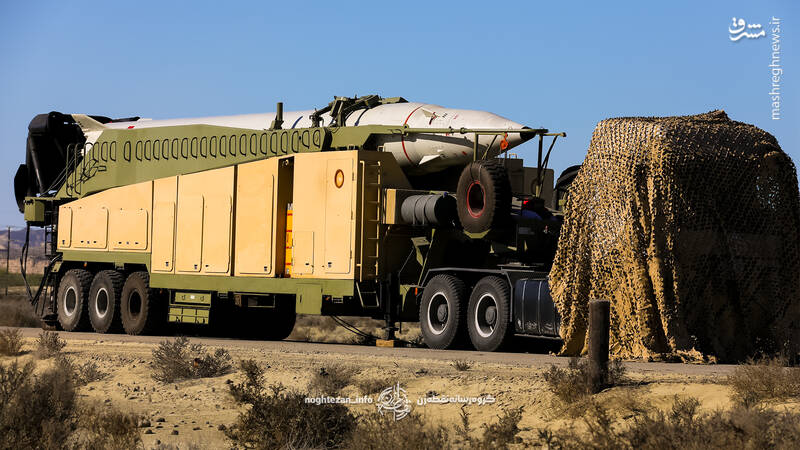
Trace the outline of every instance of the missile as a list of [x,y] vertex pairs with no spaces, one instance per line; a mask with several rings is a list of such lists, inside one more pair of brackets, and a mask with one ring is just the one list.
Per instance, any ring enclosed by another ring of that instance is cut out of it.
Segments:
[[[494,157],[519,145],[533,137],[534,133],[512,132],[529,128],[501,116],[483,111],[447,108],[438,105],[415,102],[407,102],[401,98],[381,100],[377,105],[351,108],[343,118],[343,123],[336,123],[335,112],[327,111],[321,114],[315,110],[292,111],[282,112],[282,128],[303,128],[317,126],[348,126],[385,125],[418,130],[412,134],[383,135],[378,138],[377,147],[393,154],[403,170],[410,175],[419,175],[437,172],[449,167],[465,165],[473,160],[475,138],[481,156]],[[275,112],[269,113],[163,120],[142,119],[104,124],[104,128],[128,129],[202,124],[251,129],[268,129],[277,117]],[[463,129],[478,130],[482,129],[509,130],[508,135],[477,135],[470,133],[458,133]],[[100,130],[87,124],[76,116],[89,142],[96,140]],[[423,133],[424,129],[450,129],[454,132]],[[315,124],[314,115],[321,119]]]

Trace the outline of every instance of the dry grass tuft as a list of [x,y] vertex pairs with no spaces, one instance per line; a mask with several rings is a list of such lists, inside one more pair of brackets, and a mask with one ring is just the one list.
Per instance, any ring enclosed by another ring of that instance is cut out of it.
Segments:
[[206,352],[203,345],[190,343],[189,339],[183,336],[177,338],[172,341],[164,340],[152,351],[153,357],[151,364],[154,379],[161,382],[168,383],[187,379],[214,377],[223,375],[232,372],[232,359],[227,350],[220,348],[215,350],[213,354]]
[[238,403],[251,406],[239,415],[236,423],[224,432],[235,444],[250,448],[336,448],[342,445],[355,427],[356,419],[344,404],[316,404],[306,402],[307,395],[299,392],[289,392],[281,385],[271,385],[268,391],[263,385],[263,370],[257,365],[247,363],[242,366],[246,378],[243,383],[231,385],[231,394]]
[[36,315],[32,306],[26,297],[18,295],[9,295],[7,296],[0,296],[0,326],[19,327],[41,327],[41,322],[38,316]]
[[609,362],[606,379],[597,383],[593,380],[590,364],[588,359],[571,358],[569,365],[566,369],[552,366],[544,373],[544,378],[550,389],[562,403],[567,404],[574,403],[605,389],[620,384],[624,379],[625,369],[621,362],[615,360]]
[[353,368],[335,364],[324,367],[320,367],[314,374],[308,385],[308,389],[313,393],[327,395],[336,395],[345,387],[351,384],[354,376],[358,371]]
[[472,362],[465,360],[453,360],[450,365],[458,371],[468,371],[471,367],[472,369],[473,364]]
[[372,378],[360,379],[353,383],[357,388],[360,394],[364,395],[377,394],[390,387],[395,385],[399,382],[403,384],[397,377],[381,377],[383,378],[374,377]]
[[738,367],[727,379],[727,383],[733,391],[731,398],[735,403],[747,407],[753,406],[765,401],[784,400],[800,397],[800,368],[794,367],[787,367],[788,362],[787,358],[777,356],[772,358],[751,359],[745,364]]
[[522,418],[523,407],[503,410],[503,414],[499,416],[497,422],[489,424],[483,424],[483,435],[479,438],[473,437],[468,413],[465,406],[462,406],[460,415],[461,419],[461,425],[454,428],[455,433],[458,437],[458,447],[480,450],[499,449],[506,449],[511,445],[521,443],[522,439],[518,435],[521,430],[519,423]]
[[92,382],[103,380],[108,376],[108,373],[102,372],[97,364],[92,361],[88,361],[82,364],[75,364],[71,359],[64,355],[56,355],[56,365],[60,366],[63,371],[69,373],[76,386],[84,386]]
[[107,406],[97,405],[81,406],[76,412],[74,421],[76,429],[69,438],[67,447],[78,449],[132,449],[141,447],[141,438],[137,423],[136,417]]
[[48,359],[60,355],[62,349],[67,345],[66,341],[60,338],[57,332],[47,331],[42,331],[39,335],[35,343],[36,347],[35,355],[40,359]]
[[386,450],[421,449],[440,450],[454,447],[447,429],[442,426],[435,426],[428,424],[420,415],[412,413],[397,422],[392,415],[382,416],[375,413],[360,418],[357,428],[352,434],[346,444],[346,448],[356,450],[373,450],[377,449]]
[[33,361],[21,366],[14,361],[7,365],[0,365],[0,448],[27,448],[50,449],[75,448],[98,449],[124,449],[141,447],[141,442],[135,419],[112,408],[86,407],[77,404],[74,375],[69,366],[58,362],[36,376]]
[[670,412],[660,411],[636,414],[625,425],[615,425],[609,413],[598,403],[594,404],[594,410],[584,419],[588,429],[586,433],[577,433],[574,428],[554,431],[547,429],[539,431],[539,445],[546,448],[563,449],[610,448],[629,449],[682,449],[733,448],[800,448],[800,414],[774,411],[758,408],[746,408],[739,406],[727,411],[720,410],[703,414],[698,413],[699,402],[695,398],[681,399],[676,397]]
[[21,330],[14,328],[0,330],[0,356],[16,356],[20,354],[23,343],[22,340],[22,334]]

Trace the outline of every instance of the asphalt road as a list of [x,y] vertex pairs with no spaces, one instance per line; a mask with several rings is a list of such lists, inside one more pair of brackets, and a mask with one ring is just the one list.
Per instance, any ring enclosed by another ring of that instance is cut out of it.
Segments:
[[[478,363],[484,363],[526,367],[546,368],[550,365],[564,366],[568,364],[569,358],[552,356],[548,354],[519,352],[487,352],[452,350],[434,350],[426,348],[389,348],[355,345],[301,342],[291,341],[263,341],[210,337],[193,337],[192,341],[205,345],[232,348],[244,348],[280,352],[288,352],[301,354],[320,353],[360,356],[367,358],[375,356],[421,360],[469,360]],[[731,365],[667,363],[660,362],[624,362],[628,370],[645,374],[679,375],[715,377],[728,375],[737,366]],[[171,336],[133,336],[122,334],[103,334],[80,332],[62,332],[58,334],[66,340],[76,340],[133,343],[155,344]],[[21,328],[24,337],[35,338],[42,330],[38,328]]]

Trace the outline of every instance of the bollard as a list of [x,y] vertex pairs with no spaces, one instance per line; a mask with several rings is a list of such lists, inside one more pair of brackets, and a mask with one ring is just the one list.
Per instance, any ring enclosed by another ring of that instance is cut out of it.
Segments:
[[607,300],[591,300],[589,304],[588,354],[593,384],[598,389],[606,383],[609,355],[610,312],[610,302]]

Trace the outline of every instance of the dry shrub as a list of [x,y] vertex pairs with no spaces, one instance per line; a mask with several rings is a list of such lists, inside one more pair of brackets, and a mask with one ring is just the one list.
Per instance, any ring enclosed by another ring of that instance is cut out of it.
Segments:
[[227,350],[219,348],[212,354],[207,353],[203,345],[190,343],[189,339],[182,336],[172,341],[166,340],[162,341],[157,348],[152,351],[153,359],[151,366],[154,372],[152,376],[156,381],[167,383],[188,379],[220,376],[232,372],[232,359]]
[[15,356],[20,353],[22,346],[22,334],[21,330],[13,328],[0,330],[0,355],[5,356]]
[[263,393],[264,371],[260,365],[254,359],[240,360],[240,370],[246,378],[242,383],[234,383],[230,385],[230,390],[231,394],[236,401],[240,403],[249,403]]
[[0,448],[28,448],[51,449],[76,448],[87,449],[125,449],[141,447],[141,442],[135,418],[108,407],[83,407],[76,402],[76,388],[74,366],[64,363],[61,357],[56,363],[38,375],[34,375],[34,363],[30,362],[20,366],[16,360],[7,365],[0,365]]
[[451,366],[457,370],[458,371],[466,371],[470,369],[473,365],[473,363],[469,361],[465,360],[455,360],[451,362]]
[[550,389],[562,403],[567,404],[580,401],[591,395],[599,392],[606,388],[621,384],[624,378],[625,369],[621,362],[616,360],[609,362],[607,374],[604,380],[596,382],[593,377],[590,363],[588,359],[571,358],[567,369],[560,368],[553,365],[544,373],[544,378]]
[[64,340],[59,337],[58,333],[50,331],[42,331],[39,335],[36,341],[36,356],[41,359],[45,359],[53,357],[60,354],[61,350],[68,344]]
[[75,430],[70,437],[66,447],[78,449],[110,449],[127,450],[141,447],[141,437],[135,417],[108,406],[92,405],[78,408],[75,415]]
[[466,404],[461,409],[461,426],[456,426],[455,431],[459,438],[459,447],[479,450],[502,449],[506,449],[511,445],[522,441],[518,434],[521,430],[518,425],[522,418],[523,407],[503,410],[503,415],[499,416],[497,422],[489,424],[483,424],[483,434],[479,439],[471,436],[471,427],[469,419],[469,414],[466,409]]
[[64,371],[61,366],[56,365],[37,376],[33,376],[34,364],[29,362],[21,366],[15,361],[6,366],[0,366],[0,448],[61,448],[62,444],[71,433],[71,421],[75,408],[75,387],[69,372]]
[[374,377],[376,378],[369,378],[357,380],[353,383],[357,388],[361,394],[366,395],[379,393],[389,387],[394,386],[399,382],[403,384],[397,377],[386,377],[380,378]]
[[351,384],[354,376],[358,370],[338,364],[334,364],[327,367],[321,367],[314,374],[308,385],[308,389],[314,393],[330,395],[336,395],[345,387]]
[[738,367],[727,379],[727,383],[733,391],[731,398],[734,402],[743,406],[752,406],[761,402],[772,400],[785,400],[789,398],[800,396],[800,368],[792,367],[786,367],[788,363],[787,358],[776,356],[771,358],[751,359],[745,364]]
[[263,384],[263,371],[259,366],[247,363],[247,368],[242,367],[246,377],[243,383],[230,385],[231,393],[236,402],[251,406],[239,415],[236,423],[225,431],[226,436],[239,445],[249,448],[269,449],[276,448],[331,448],[341,446],[355,427],[356,419],[343,404],[315,404],[305,402],[307,395],[299,392],[289,392],[281,385],[271,385],[268,393]]
[[447,430],[442,426],[433,426],[426,423],[419,414],[412,413],[400,420],[394,420],[393,416],[389,414],[383,416],[378,414],[370,414],[360,418],[358,425],[346,444],[346,448],[356,450],[401,450],[405,449],[442,450],[454,447]]
[[16,295],[0,296],[0,326],[19,327],[40,327],[41,323],[40,319],[35,313],[33,307],[25,297]]
[[56,355],[56,365],[61,366],[61,369],[70,374],[70,375],[76,386],[84,386],[92,382],[104,379],[108,376],[108,373],[101,371],[96,363],[91,360],[81,364],[77,364],[65,355]]
[[607,411],[600,404],[595,404],[595,410],[584,419],[589,432],[577,433],[573,428],[558,431],[544,430],[539,431],[539,445],[547,448],[562,449],[610,448],[621,449],[648,449],[769,448],[800,448],[800,413],[780,412],[759,408],[747,408],[739,406],[727,411],[718,410],[710,413],[698,414],[699,403],[695,398],[681,399],[676,397],[670,412],[659,411],[645,414],[635,414],[629,422],[623,426],[614,424]]

